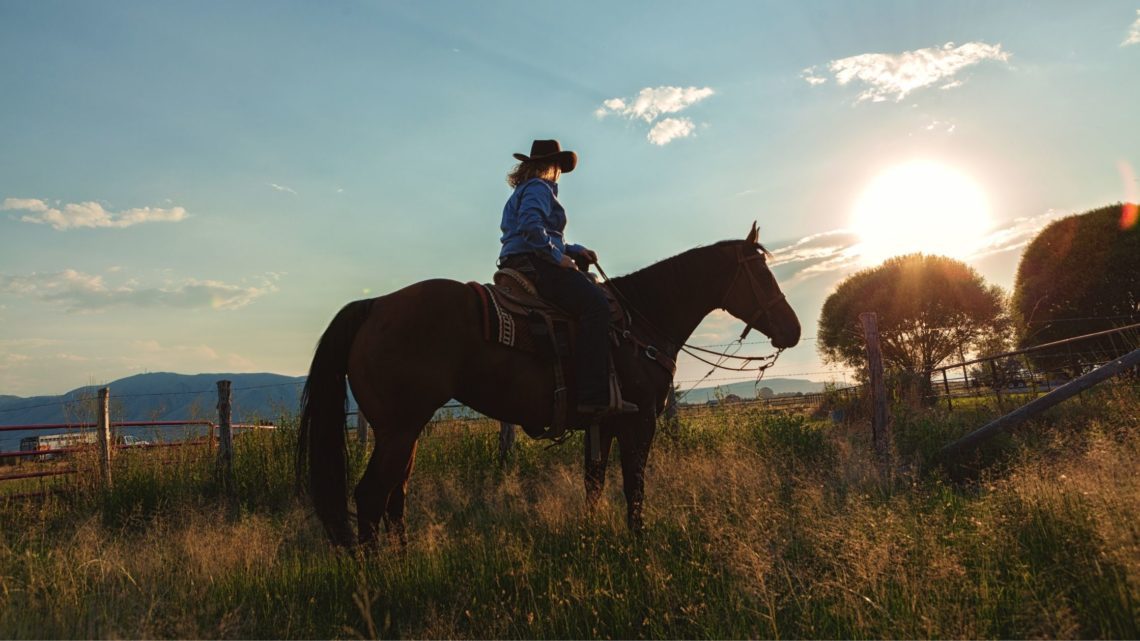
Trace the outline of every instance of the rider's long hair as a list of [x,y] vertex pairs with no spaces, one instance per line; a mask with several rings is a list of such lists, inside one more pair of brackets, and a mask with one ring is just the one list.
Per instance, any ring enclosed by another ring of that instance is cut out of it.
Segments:
[[557,162],[545,161],[531,161],[520,161],[507,175],[507,183],[512,188],[516,188],[520,185],[534,178],[544,178],[548,176],[551,169],[558,167]]

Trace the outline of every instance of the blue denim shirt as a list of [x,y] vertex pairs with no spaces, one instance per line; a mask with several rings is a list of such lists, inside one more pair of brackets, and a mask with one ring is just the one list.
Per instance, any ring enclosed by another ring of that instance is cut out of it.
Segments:
[[504,206],[501,227],[502,233],[500,258],[513,254],[536,253],[550,258],[556,263],[560,262],[564,253],[582,253],[586,248],[576,244],[565,244],[563,235],[567,221],[565,210],[557,198],[558,184],[544,179],[534,178],[516,187]]

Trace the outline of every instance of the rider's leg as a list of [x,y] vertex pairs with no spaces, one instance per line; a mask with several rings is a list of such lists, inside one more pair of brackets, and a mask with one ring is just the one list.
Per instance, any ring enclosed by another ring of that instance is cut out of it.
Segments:
[[535,266],[539,276],[537,286],[540,294],[577,317],[578,325],[574,354],[579,406],[601,410],[610,406],[608,375],[608,337],[609,311],[608,302],[600,288],[579,271],[560,267],[552,263],[535,259]]

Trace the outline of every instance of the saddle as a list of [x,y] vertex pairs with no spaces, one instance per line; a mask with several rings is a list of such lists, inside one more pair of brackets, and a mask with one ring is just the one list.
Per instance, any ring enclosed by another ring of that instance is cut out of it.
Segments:
[[[574,348],[575,322],[573,316],[539,295],[532,281],[523,273],[515,269],[503,268],[494,273],[493,284],[467,283],[479,295],[482,311],[482,327],[484,339],[495,343],[554,360],[555,400],[551,429],[545,432],[536,432],[523,426],[532,436],[557,437],[563,434],[571,420],[569,390],[574,379],[572,354]],[[611,327],[627,327],[625,314],[609,287],[600,286],[609,303]],[[609,369],[610,397],[620,403],[622,397],[611,355]],[[618,337],[611,332],[611,340],[616,346]]]

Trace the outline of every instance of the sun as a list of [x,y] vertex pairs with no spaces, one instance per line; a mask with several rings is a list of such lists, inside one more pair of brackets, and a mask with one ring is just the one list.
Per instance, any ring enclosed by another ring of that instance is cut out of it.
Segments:
[[985,195],[976,182],[961,172],[936,162],[916,160],[890,168],[877,176],[860,196],[852,213],[852,227],[861,240],[858,249],[863,262],[868,265],[877,264],[892,256],[918,252],[964,258],[974,252],[992,224],[989,206]]

